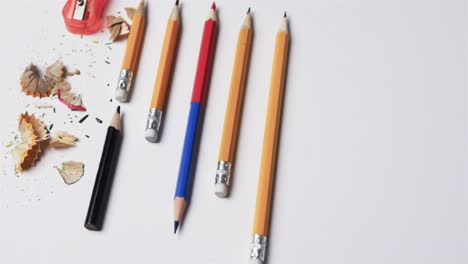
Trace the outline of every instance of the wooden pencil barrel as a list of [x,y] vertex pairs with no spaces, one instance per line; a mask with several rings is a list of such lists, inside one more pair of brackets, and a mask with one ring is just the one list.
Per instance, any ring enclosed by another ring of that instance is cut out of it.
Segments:
[[135,74],[141,51],[146,23],[146,16],[139,14],[135,14],[131,27],[130,33],[128,38],[127,43],[125,54],[122,66],[122,69],[126,69],[130,70],[134,74]]
[[289,34],[286,32],[277,32],[272,71],[270,90],[265,128],[259,180],[258,185],[254,226],[252,233],[267,236],[269,231],[272,195],[276,162],[277,154],[278,138],[280,127],[286,69],[289,44]]
[[165,103],[167,95],[168,87],[174,62],[174,55],[176,51],[178,38],[179,35],[180,23],[178,20],[169,19],[165,35],[164,42],[158,69],[157,74],[156,80],[154,86],[154,91],[152,97],[150,108],[156,108],[164,112]]
[[250,27],[248,28],[244,27],[239,33],[236,54],[232,76],[227,108],[225,118],[221,144],[218,160],[227,161],[232,163],[234,158],[237,142],[241,112],[244,94],[251,48],[252,36],[252,31]]

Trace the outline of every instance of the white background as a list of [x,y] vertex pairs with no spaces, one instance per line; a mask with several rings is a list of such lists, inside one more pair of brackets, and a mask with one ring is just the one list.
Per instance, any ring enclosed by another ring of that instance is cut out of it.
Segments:
[[[100,232],[89,232],[83,225],[108,122],[117,104],[111,103],[124,49],[124,41],[106,47],[108,32],[82,38],[65,32],[60,11],[65,1],[16,0],[3,3],[1,19],[0,59],[1,93],[0,256],[0,263],[175,263],[225,264],[247,263],[248,258],[275,33],[283,12],[287,10],[290,17],[291,45],[269,249],[269,263],[387,264],[468,264],[468,184],[467,1],[418,0],[242,1],[218,1],[220,30],[192,201],[180,234],[173,236],[173,198],[203,24],[211,1],[182,1],[183,30],[174,79],[170,94],[162,143],[150,144],[144,140],[144,127],[167,19],[173,4],[169,1],[150,1],[148,27],[140,66],[130,103],[123,105],[124,141],[104,229]],[[229,199],[219,199],[212,194],[214,177],[238,29],[249,5],[252,9],[255,32],[232,194]],[[67,150],[49,150],[36,167],[16,178],[6,145],[13,139],[18,115],[25,110],[44,115],[43,120],[55,126],[51,131],[66,130],[80,137],[79,147]],[[71,69],[79,68],[83,75],[69,78],[75,91],[82,93],[90,118],[82,124],[76,124],[82,113],[72,113],[55,99],[34,99],[21,93],[17,78],[30,61],[43,67],[60,57]],[[68,159],[86,163],[85,176],[76,185],[66,186],[53,167]],[[112,1],[107,13],[115,13],[138,1]],[[38,110],[35,105],[51,102],[56,108],[55,115],[50,109]],[[98,125],[95,117],[105,121]]]

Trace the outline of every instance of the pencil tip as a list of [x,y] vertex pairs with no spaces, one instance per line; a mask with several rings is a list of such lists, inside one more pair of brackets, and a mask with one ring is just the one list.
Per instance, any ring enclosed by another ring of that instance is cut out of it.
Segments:
[[213,2],[211,8],[211,9],[216,10],[216,6],[215,2]]
[[249,7],[247,11],[248,16],[250,13],[251,8]]
[[284,16],[286,19],[287,15],[286,11],[285,10],[283,18]]
[[120,114],[120,105],[119,105],[116,110],[116,112]]
[[179,4],[179,0],[176,0],[176,1],[175,5],[178,6]]
[[176,234],[179,224],[179,221],[174,221],[174,234]]

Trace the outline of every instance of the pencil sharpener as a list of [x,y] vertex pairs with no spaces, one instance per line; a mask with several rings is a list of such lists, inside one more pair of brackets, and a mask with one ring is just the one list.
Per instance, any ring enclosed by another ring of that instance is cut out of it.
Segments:
[[103,12],[107,4],[107,0],[68,0],[63,8],[62,13],[67,30],[71,33],[76,34],[85,35],[89,35],[93,34],[97,32],[103,27],[104,23],[104,19]]

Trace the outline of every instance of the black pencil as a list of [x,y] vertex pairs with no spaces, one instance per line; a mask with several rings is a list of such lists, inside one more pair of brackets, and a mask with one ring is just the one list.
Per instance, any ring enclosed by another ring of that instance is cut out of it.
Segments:
[[113,180],[113,176],[120,147],[121,135],[120,128],[121,130],[120,105],[116,111],[108,128],[106,137],[97,174],[85,222],[84,226],[89,230],[96,231],[100,231],[103,224],[110,192]]

